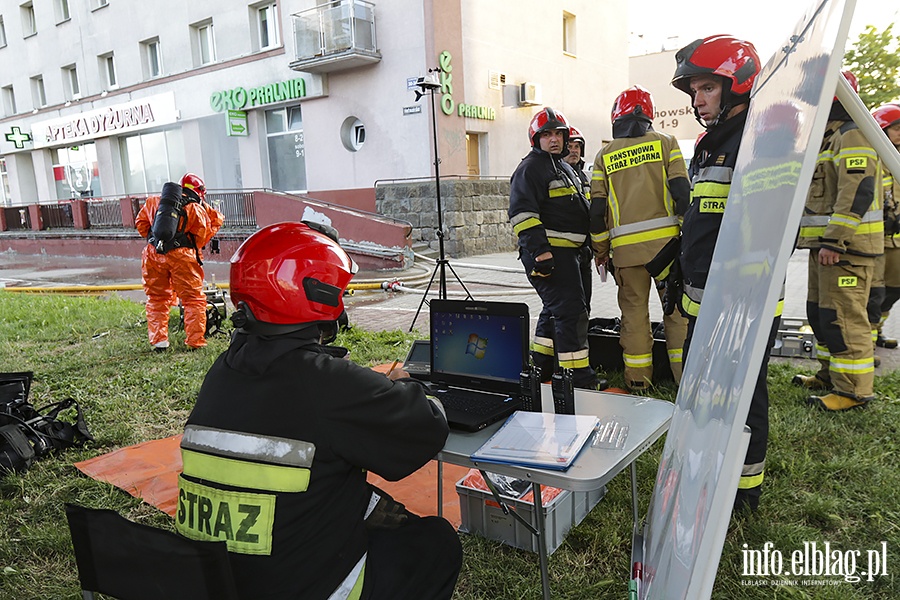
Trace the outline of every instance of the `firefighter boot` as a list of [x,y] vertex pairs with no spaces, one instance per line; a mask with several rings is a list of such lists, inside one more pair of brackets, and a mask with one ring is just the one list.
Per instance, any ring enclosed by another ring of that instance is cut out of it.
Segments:
[[801,375],[797,374],[792,379],[792,384],[812,390],[830,390],[831,386],[830,382],[827,382],[815,375],[807,376],[809,375]]
[[859,398],[843,395],[835,391],[822,396],[810,396],[807,400],[807,404],[826,411],[834,412],[843,411],[855,408],[865,407],[872,398]]
[[891,338],[886,338],[879,332],[875,341],[876,346],[888,349],[894,349],[898,347],[898,340]]

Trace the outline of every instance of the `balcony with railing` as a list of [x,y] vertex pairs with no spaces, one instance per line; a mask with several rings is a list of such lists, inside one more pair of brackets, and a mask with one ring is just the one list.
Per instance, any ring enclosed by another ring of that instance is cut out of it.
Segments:
[[292,15],[293,28],[296,50],[296,59],[289,64],[293,70],[315,73],[324,73],[355,68],[379,62],[381,58],[376,45],[374,4],[363,0],[336,0]]

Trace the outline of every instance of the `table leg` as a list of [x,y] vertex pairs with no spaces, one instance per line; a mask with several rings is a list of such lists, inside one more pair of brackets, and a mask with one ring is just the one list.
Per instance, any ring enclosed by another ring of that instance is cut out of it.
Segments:
[[637,528],[639,521],[638,492],[637,487],[636,467],[634,460],[630,465],[632,492],[632,502],[634,526]]
[[439,458],[437,461],[437,516],[442,517],[443,501],[443,462]]
[[540,484],[534,482],[532,485],[533,489],[537,534],[542,586],[543,600],[550,600],[550,592],[548,566],[548,558],[545,521],[542,504]]

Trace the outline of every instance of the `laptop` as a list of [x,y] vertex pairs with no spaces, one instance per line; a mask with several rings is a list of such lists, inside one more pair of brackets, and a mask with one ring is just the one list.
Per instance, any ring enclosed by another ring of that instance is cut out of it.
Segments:
[[430,302],[430,330],[431,352],[430,369],[431,393],[441,401],[445,409],[449,425],[453,428],[468,431],[477,431],[508,416],[521,407],[520,392],[520,374],[528,361],[530,326],[528,306],[522,303],[435,299]]
[[403,365],[403,369],[413,378],[427,381],[430,377],[430,363],[431,353],[429,340],[415,340],[412,344],[408,354]]

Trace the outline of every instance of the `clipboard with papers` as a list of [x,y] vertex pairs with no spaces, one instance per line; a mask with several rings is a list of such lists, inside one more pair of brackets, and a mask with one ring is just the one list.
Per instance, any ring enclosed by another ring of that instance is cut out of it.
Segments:
[[587,444],[600,422],[595,415],[572,415],[518,411],[513,413],[501,427],[470,457],[472,461],[505,464],[512,464],[554,470],[567,470]]

